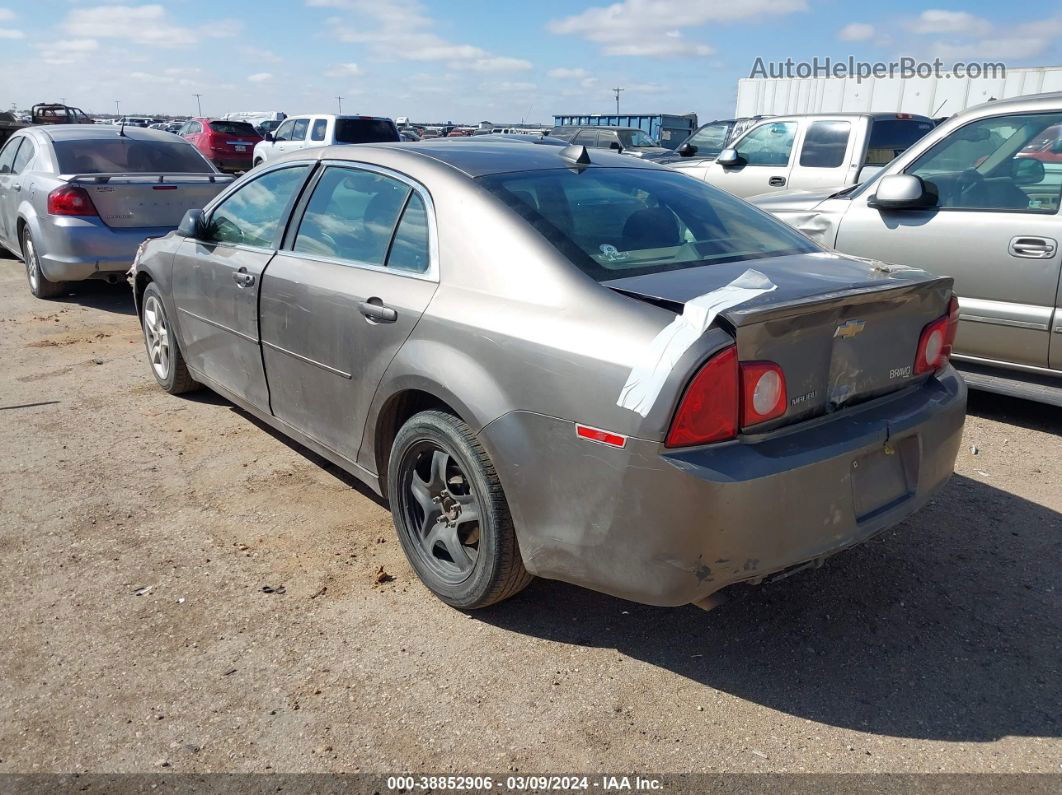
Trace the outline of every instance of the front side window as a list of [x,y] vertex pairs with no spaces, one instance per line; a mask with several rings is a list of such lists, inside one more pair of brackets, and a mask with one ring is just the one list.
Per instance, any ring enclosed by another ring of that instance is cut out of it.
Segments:
[[1062,123],[1062,112],[987,118],[972,122],[954,132],[939,142],[906,169],[906,173],[920,177],[935,190],[938,196],[937,206],[946,209],[995,210],[1037,213],[1053,213],[1058,210],[1062,185],[1055,168],[1054,156],[1049,153],[1029,151],[1029,146],[1044,136],[1051,127]]
[[245,245],[264,248],[274,248],[278,234],[286,218],[290,203],[301,186],[309,169],[310,165],[300,165],[270,172],[244,185],[225,199],[211,212],[207,237],[209,242],[216,242]]
[[724,192],[673,171],[627,168],[589,168],[579,171],[565,169],[497,174],[480,177],[477,181],[523,217],[574,264],[597,281],[739,261],[817,251],[817,247],[793,229]]
[[801,167],[820,168],[836,168],[843,165],[851,130],[851,123],[847,121],[817,121],[809,126],[802,145],[799,163]]
[[329,167],[323,174],[315,187],[298,230],[293,251],[379,266],[384,265],[397,222],[411,191],[407,184],[374,172],[342,167]]
[[327,119],[316,119],[313,124],[311,134],[311,140],[320,142],[325,140],[325,135],[327,127]]
[[789,162],[797,130],[797,123],[790,121],[764,124],[748,133],[736,146],[738,154],[748,166],[786,166]]
[[26,138],[20,137],[10,139],[0,152],[0,175],[11,174],[16,153],[21,143]]
[[725,146],[730,130],[730,124],[719,124],[707,125],[699,130],[689,139],[688,143],[697,148],[697,155],[717,155]]
[[309,125],[309,119],[297,119],[294,123],[291,135],[291,140],[296,141],[302,141],[306,139]]
[[275,141],[289,141],[292,137],[292,132],[294,125],[294,120],[287,120],[278,128],[274,138]]
[[12,173],[20,175],[35,154],[35,148],[32,142],[27,138],[19,149],[13,162],[12,169]]

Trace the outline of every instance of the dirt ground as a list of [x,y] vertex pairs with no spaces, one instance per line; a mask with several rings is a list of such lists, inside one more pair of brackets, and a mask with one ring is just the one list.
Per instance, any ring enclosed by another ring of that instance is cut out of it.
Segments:
[[870,543],[715,610],[648,608],[554,582],[538,581],[512,601],[472,616],[447,608],[417,583],[398,546],[387,509],[341,471],[281,438],[209,392],[179,399],[162,393],[150,375],[128,290],[95,285],[56,301],[35,301],[26,289],[21,263],[3,257],[0,270],[0,772],[133,772],[172,771],[572,772],[795,771],[1062,772],[1062,411],[1028,403],[975,394],[955,477],[928,509]]

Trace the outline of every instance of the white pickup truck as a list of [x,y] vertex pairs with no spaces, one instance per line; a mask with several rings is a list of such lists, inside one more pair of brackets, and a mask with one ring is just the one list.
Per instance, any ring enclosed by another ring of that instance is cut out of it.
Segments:
[[867,179],[934,128],[934,124],[928,117],[891,113],[839,113],[778,116],[768,118],[753,126],[714,158],[698,158],[695,154],[686,160],[669,163],[670,167],[700,179],[740,197],[746,197],[782,191],[854,185]]
[[350,115],[310,115],[288,116],[274,133],[267,133],[263,140],[255,145],[253,153],[253,166],[258,166],[282,154],[305,148],[341,144],[396,142],[400,140],[397,127],[390,118]]

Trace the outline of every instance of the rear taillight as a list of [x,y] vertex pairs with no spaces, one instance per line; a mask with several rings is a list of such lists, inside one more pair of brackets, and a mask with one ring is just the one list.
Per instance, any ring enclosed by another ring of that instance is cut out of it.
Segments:
[[771,362],[742,362],[740,366],[740,377],[742,397],[740,423],[742,427],[748,427],[779,417],[785,413],[787,404],[786,386],[783,371],[778,365]]
[[667,447],[681,447],[706,444],[733,438],[737,435],[739,407],[738,392],[738,364],[736,346],[731,346],[713,356],[696,374],[684,393],[674,417],[665,443]]
[[919,342],[913,369],[916,375],[937,371],[945,366],[948,362],[956,335],[959,318],[959,308],[957,299],[953,296],[950,301],[948,313],[927,325],[923,330]]
[[47,210],[50,215],[71,216],[98,216],[97,211],[87,191],[80,187],[69,185],[63,185],[50,192],[47,198]]

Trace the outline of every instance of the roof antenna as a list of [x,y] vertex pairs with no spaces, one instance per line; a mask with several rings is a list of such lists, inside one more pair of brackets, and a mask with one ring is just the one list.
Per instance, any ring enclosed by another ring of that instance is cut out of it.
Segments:
[[578,165],[587,165],[591,164],[589,153],[584,145],[572,144],[562,149],[559,153],[561,157]]

